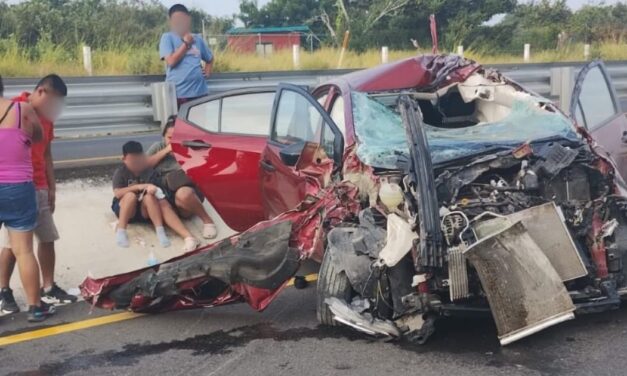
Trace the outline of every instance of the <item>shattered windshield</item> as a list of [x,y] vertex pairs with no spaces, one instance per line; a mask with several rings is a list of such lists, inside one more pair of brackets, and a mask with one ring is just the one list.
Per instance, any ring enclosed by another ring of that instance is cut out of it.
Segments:
[[[481,123],[473,126],[461,128],[442,128],[425,124],[432,159],[435,164],[458,158],[475,154],[495,146],[518,146],[524,142],[555,137],[561,137],[575,141],[579,139],[568,119],[561,114],[539,109],[534,101],[517,100],[513,102],[511,113],[501,121],[492,123]],[[364,93],[354,92],[352,96],[355,131],[359,141],[357,155],[363,163],[379,168],[393,169],[397,168],[398,154],[409,154],[405,130],[400,115],[391,108]]]

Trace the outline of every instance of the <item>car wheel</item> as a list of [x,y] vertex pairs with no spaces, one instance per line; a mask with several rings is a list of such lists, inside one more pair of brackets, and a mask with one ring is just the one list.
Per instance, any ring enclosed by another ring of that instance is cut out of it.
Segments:
[[320,323],[324,325],[334,326],[338,325],[333,318],[333,314],[324,300],[332,296],[350,303],[353,295],[353,290],[347,277],[345,271],[339,271],[333,263],[333,257],[331,257],[332,249],[327,249],[323,257],[322,263],[318,274],[317,291],[317,316]]

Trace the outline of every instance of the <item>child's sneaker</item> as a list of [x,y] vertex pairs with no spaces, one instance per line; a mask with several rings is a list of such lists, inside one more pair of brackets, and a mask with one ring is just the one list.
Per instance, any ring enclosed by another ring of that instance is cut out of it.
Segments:
[[28,314],[27,319],[30,322],[39,322],[43,321],[54,314],[56,310],[54,306],[46,303],[42,301],[39,306],[29,306]]
[[130,244],[128,236],[126,229],[116,229],[116,242],[119,247],[124,248],[129,248]]

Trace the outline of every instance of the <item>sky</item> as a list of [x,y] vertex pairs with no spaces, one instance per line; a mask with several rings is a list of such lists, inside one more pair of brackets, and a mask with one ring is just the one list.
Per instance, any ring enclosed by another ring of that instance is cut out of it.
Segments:
[[[170,0],[161,0],[161,2],[168,6],[178,2],[185,4],[186,6],[200,8],[215,16],[229,16],[238,12],[239,6],[239,0]],[[567,0],[567,2],[572,9],[577,9],[586,4],[597,4],[602,3],[610,4],[627,1],[627,0]],[[260,6],[268,2],[270,0],[257,0]]]
[[[193,7],[202,9],[214,16],[230,16],[238,12],[239,6],[239,0],[160,0],[164,5],[169,6],[175,3],[182,3],[189,7]],[[596,4],[603,3],[610,4],[627,1],[627,0],[567,0],[567,2],[572,9],[577,9],[586,4]],[[268,0],[257,0],[260,6],[270,1]],[[23,0],[9,0],[9,3],[17,3]]]

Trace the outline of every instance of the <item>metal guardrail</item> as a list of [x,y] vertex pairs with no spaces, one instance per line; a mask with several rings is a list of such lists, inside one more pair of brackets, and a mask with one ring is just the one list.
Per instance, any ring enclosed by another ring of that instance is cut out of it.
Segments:
[[[66,79],[69,89],[66,111],[56,125],[57,136],[62,138],[126,133],[154,130],[160,125],[153,120],[151,84],[163,81],[164,77],[160,75],[138,76],[72,77]],[[325,81],[335,76],[351,72],[351,70],[322,70],[313,71],[256,72],[250,73],[216,73],[209,80],[210,89],[216,93],[239,88],[270,85],[286,82],[312,86]],[[583,61],[574,63],[490,65],[525,86],[548,98],[558,100],[552,87],[552,72],[557,68],[569,66],[576,72],[584,65]],[[606,63],[624,108],[627,109],[627,61]],[[14,96],[25,90],[32,90],[36,83],[36,79],[5,79],[5,97]]]

